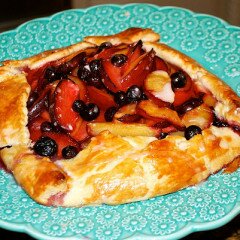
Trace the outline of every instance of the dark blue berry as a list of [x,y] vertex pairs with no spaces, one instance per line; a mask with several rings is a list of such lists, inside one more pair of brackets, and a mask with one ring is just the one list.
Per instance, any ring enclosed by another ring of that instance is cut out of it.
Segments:
[[79,113],[84,110],[86,106],[84,102],[81,100],[75,100],[73,103],[72,108],[74,111]]
[[126,61],[127,61],[128,57],[126,55],[122,54],[117,54],[115,55],[111,58],[111,62],[114,66],[119,67],[123,66]]
[[178,71],[176,72],[172,74],[171,73],[170,79],[171,77],[171,85],[173,90],[177,88],[183,88],[186,84],[187,80],[186,76],[183,71]]
[[91,74],[88,79],[87,82],[87,84],[95,87],[99,89],[102,89],[104,86],[100,75],[95,74]]
[[101,61],[100,59],[94,59],[96,60],[92,60],[89,64],[90,70],[93,72],[99,72],[100,71],[102,66]]
[[146,94],[144,92],[142,95],[142,100],[148,100],[148,98]]
[[35,152],[36,153],[41,156],[47,156],[49,157],[55,155],[57,151],[57,144],[54,140],[49,137],[45,136],[46,137],[42,137],[38,140],[36,142],[33,147]]
[[112,121],[114,116],[118,109],[117,108],[113,106],[113,107],[108,108],[105,112],[104,115],[105,119],[107,122],[111,122]]
[[97,53],[101,52],[102,50],[108,48],[112,47],[112,44],[109,42],[105,42],[101,43],[101,44],[98,49]]
[[158,136],[157,138],[159,139],[163,139],[167,137],[168,135],[169,134],[165,132],[161,132]]
[[87,82],[90,76],[91,76],[91,72],[90,71],[87,67],[83,66],[79,67],[77,74],[79,78],[80,79]]
[[114,101],[120,106],[126,105],[128,103],[128,99],[126,93],[122,91],[119,91],[115,93],[114,96]]
[[63,158],[68,159],[75,157],[78,153],[78,149],[75,147],[70,145],[62,149],[62,154]]
[[[55,81],[56,80],[67,78],[67,72],[65,72],[62,70],[61,69],[59,70],[55,67],[50,67],[45,70],[44,78],[48,80],[49,83],[51,83]],[[62,67],[64,68],[63,65]]]
[[55,67],[48,67],[45,71],[44,78],[48,80],[49,83],[50,81],[50,83],[56,80],[58,77],[57,71]]
[[141,100],[143,96],[143,91],[136,85],[131,86],[129,89],[128,89],[126,93],[127,95],[127,97],[130,103],[131,102],[139,101]]
[[86,105],[84,110],[80,112],[80,116],[85,120],[87,121],[91,121],[95,119],[99,116],[100,112],[100,111],[99,107],[95,104],[94,103],[90,103]]
[[195,125],[192,125],[188,127],[185,129],[184,135],[187,140],[191,139],[192,137],[198,134],[201,134],[202,132],[201,128]]

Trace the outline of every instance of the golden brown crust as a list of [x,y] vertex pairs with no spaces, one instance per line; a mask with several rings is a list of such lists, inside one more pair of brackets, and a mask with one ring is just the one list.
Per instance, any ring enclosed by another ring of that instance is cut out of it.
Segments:
[[36,201],[45,205],[47,205],[50,198],[60,193],[62,194],[66,193],[68,189],[67,176],[62,170],[49,159],[45,157],[41,157],[36,155],[31,151],[27,145],[18,145],[10,148],[6,148],[0,151],[0,156],[4,161],[8,170],[12,172],[16,180],[21,187]]
[[141,40],[144,42],[148,41],[149,42],[155,42],[159,40],[160,38],[159,34],[156,33],[151,29],[131,28],[117,34],[105,36],[92,36],[86,37],[85,36],[84,41],[89,42],[94,44],[99,45],[104,42],[110,42],[115,45],[117,45],[123,43],[130,44],[138,41]]
[[[17,181],[34,200],[46,205],[50,204],[65,206],[79,206],[105,203],[110,204],[118,204],[146,199],[152,197],[169,193],[201,182],[211,174],[219,170],[229,163],[240,154],[240,136],[228,128],[221,128],[211,127],[203,131],[202,135],[197,135],[187,141],[183,136],[169,136],[163,140],[157,140],[151,137],[124,137],[116,136],[108,132],[103,132],[92,139],[90,144],[74,158],[69,160],[60,160],[54,163],[47,158],[38,157],[30,150],[28,130],[26,126],[27,122],[27,112],[26,103],[30,89],[27,83],[25,74],[20,69],[27,66],[31,69],[37,68],[49,62],[59,59],[68,59],[69,55],[73,56],[83,49],[109,41],[115,44],[125,43],[129,44],[140,40],[149,41],[143,45],[148,51],[153,47],[158,56],[186,71],[200,88],[212,92],[218,101],[216,108],[217,114],[235,123],[240,124],[239,109],[239,98],[233,91],[214,75],[209,73],[193,60],[179,52],[163,44],[153,43],[159,39],[159,35],[148,29],[134,28],[112,36],[85,37],[84,42],[58,50],[45,52],[21,61],[5,61],[4,67],[0,67],[0,95],[4,94],[7,101],[3,101],[4,108],[0,110],[0,146],[13,145],[13,147],[1,150],[0,155],[8,169],[12,171]],[[64,196],[61,202],[54,198],[60,195]],[[9,128],[13,133],[9,135]]]
[[25,75],[20,72],[14,73],[16,72],[11,73],[11,69],[5,67],[1,68],[0,89],[1,102],[0,115],[0,148],[8,145],[23,144],[27,144],[29,141],[29,133],[26,127],[27,123],[27,113],[26,104],[30,90],[30,88],[26,81]]
[[4,62],[3,61],[4,66],[8,66],[12,68],[18,68],[16,69],[27,67],[31,69],[34,69],[40,67],[46,63],[61,59],[65,57],[71,56],[72,57],[84,49],[94,47],[95,45],[85,42],[80,42],[70,46],[53,50],[46,51],[33,56],[22,60],[8,60]]
[[[51,189],[50,194],[54,190],[55,195],[58,191],[66,193],[61,205],[70,207],[73,206],[92,205],[105,203],[110,204],[119,204],[147,199],[152,197],[177,191],[183,188],[197,184],[207,178],[210,174],[214,173],[230,162],[239,155],[240,149],[240,136],[235,133],[229,128],[217,128],[212,126],[208,129],[204,130],[202,135],[197,135],[189,140],[179,136],[170,136],[162,140],[156,140],[156,138],[142,137],[122,137],[114,135],[108,132],[103,132],[94,138],[89,145],[74,158],[70,160],[60,160],[53,164],[46,158],[38,158],[27,151],[23,155],[21,150],[18,157],[14,157],[14,163],[20,159],[20,163],[14,164],[12,168],[16,179],[33,198],[44,204],[48,204],[48,200],[51,195],[45,196],[47,189],[33,190],[29,184],[29,178],[32,178],[32,182],[38,185],[45,186],[46,180],[45,176],[53,175],[51,174],[57,170],[56,176],[68,174],[66,178],[60,178],[60,187],[59,184],[59,178],[47,179],[47,187]],[[32,174],[26,173],[26,169],[31,169]],[[6,160],[6,156],[2,154],[2,158]],[[39,175],[44,177],[34,178]]]

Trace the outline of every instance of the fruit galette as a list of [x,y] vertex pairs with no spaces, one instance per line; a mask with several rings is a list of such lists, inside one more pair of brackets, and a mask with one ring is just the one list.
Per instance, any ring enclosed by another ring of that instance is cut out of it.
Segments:
[[176,191],[197,184],[230,163],[240,155],[240,98],[216,76],[210,73],[189,57],[159,42],[159,35],[148,29],[132,28],[115,35],[85,37],[84,41],[68,47],[46,52],[20,61],[5,61],[0,69],[0,137],[1,157],[8,170],[12,172],[16,180],[34,200],[44,205],[65,206],[76,206],[100,204],[118,204],[142,200]]

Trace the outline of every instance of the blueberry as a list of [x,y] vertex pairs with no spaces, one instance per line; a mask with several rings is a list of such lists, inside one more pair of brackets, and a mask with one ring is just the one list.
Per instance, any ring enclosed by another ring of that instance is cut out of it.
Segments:
[[54,140],[49,137],[45,136],[46,137],[42,137],[38,140],[36,142],[33,147],[35,152],[36,153],[41,156],[53,156],[57,151],[57,144]]
[[53,131],[54,128],[51,122],[46,121],[42,123],[41,126],[41,131],[44,132],[48,132]]
[[126,105],[128,103],[128,99],[126,93],[122,91],[119,91],[115,93],[114,96],[114,101],[120,106]]
[[60,74],[58,75],[62,74],[62,75],[70,73],[72,69],[72,66],[70,62],[66,62],[62,64],[57,68],[57,74]]
[[77,74],[79,78],[80,79],[84,81],[88,81],[89,78],[91,74],[90,70],[85,66],[80,66],[82,67],[79,67]]
[[51,83],[55,81],[56,80],[67,78],[67,73],[64,72],[60,70],[60,72],[57,68],[53,67],[50,67],[45,70],[44,78],[47,79],[49,83]]
[[113,107],[108,108],[105,112],[104,115],[105,119],[107,122],[111,122],[112,121],[114,116],[117,111],[117,108],[113,106]]
[[49,67],[45,70],[44,77],[44,78],[48,80],[49,83],[50,81],[50,83],[56,80],[58,77],[57,71],[55,67]]
[[184,135],[187,140],[191,139],[192,137],[198,134],[201,134],[202,132],[201,128],[195,125],[192,125],[188,127],[185,129]]
[[119,67],[123,66],[126,61],[127,61],[128,57],[126,55],[122,54],[117,54],[115,55],[111,58],[111,62],[114,66]]
[[73,103],[72,108],[74,111],[79,113],[83,111],[84,110],[86,106],[84,102],[81,100],[75,100]]
[[104,86],[102,82],[101,76],[100,76],[96,74],[91,74],[88,79],[87,82],[87,84],[95,87],[99,89],[102,89]]
[[129,89],[128,88],[126,95],[127,93],[127,97],[130,102],[138,101],[142,99],[143,95],[143,91],[136,85],[131,86]]
[[97,53],[101,52],[102,50],[108,48],[112,47],[112,44],[109,42],[105,42],[101,43],[101,44],[98,49]]
[[63,158],[68,159],[75,157],[78,153],[78,149],[76,147],[69,145],[62,149],[62,154]]
[[157,139],[158,138],[159,139],[163,139],[167,137],[168,133],[162,132],[158,135]]
[[171,73],[170,79],[171,77],[171,83],[172,89],[181,88],[183,88],[186,84],[187,80],[186,76],[183,71],[178,71],[176,72],[172,74]]
[[96,60],[92,60],[89,64],[90,70],[93,72],[99,72],[100,71],[102,66],[101,61],[100,59],[94,59]]
[[146,94],[144,92],[142,95],[142,100],[148,100],[148,98]]
[[87,121],[91,121],[95,119],[99,116],[100,112],[100,111],[99,107],[95,104],[94,103],[90,103],[86,105],[84,110],[80,112],[80,114],[83,119]]

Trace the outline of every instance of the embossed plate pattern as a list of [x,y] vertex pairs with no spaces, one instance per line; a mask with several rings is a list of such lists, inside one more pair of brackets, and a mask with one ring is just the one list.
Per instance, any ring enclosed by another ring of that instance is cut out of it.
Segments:
[[[195,231],[213,229],[225,224],[240,212],[240,170],[228,175],[220,173],[210,177],[207,181],[198,186],[189,188],[175,193],[140,202],[116,206],[105,206],[74,208],[58,208],[41,206],[30,199],[16,183],[10,174],[0,170],[0,226],[11,230],[25,232],[39,239],[80,239],[84,238],[97,239],[145,239],[149,238],[160,239],[177,239]],[[15,30],[0,34],[0,61],[7,59],[20,59],[47,50],[69,45],[81,40],[86,35],[112,34],[133,26],[149,27],[161,34],[161,40],[194,58],[206,68],[219,76],[227,83],[240,95],[240,28],[232,26],[217,18],[208,15],[196,14],[186,9],[167,7],[161,8],[153,5],[142,4],[119,5],[102,5],[86,9],[70,10],[58,13],[50,17],[33,20],[22,25]]]

